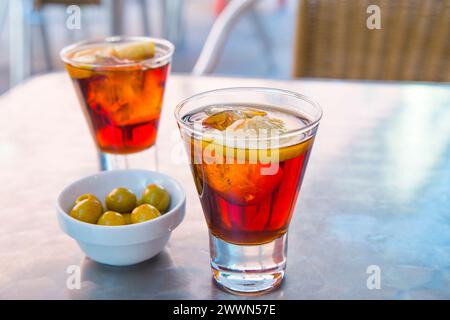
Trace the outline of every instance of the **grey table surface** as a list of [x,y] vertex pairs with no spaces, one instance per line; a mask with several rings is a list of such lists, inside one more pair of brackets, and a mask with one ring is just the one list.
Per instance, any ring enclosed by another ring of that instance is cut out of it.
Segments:
[[[177,178],[185,187],[188,196],[186,219],[174,232],[165,250],[153,259],[131,267],[111,267],[98,264],[85,257],[75,242],[59,230],[54,207],[56,197],[65,185],[80,177],[97,171],[96,152],[68,77],[62,72],[31,79],[0,97],[0,201],[1,205],[0,236],[0,299],[247,299],[221,291],[213,284],[209,267],[208,232],[187,164],[182,160],[184,155],[173,116],[174,105],[182,99],[205,90],[233,86],[262,86],[288,89],[311,96],[323,106],[324,114],[289,232],[288,266],[285,282],[278,290],[256,298],[266,299],[450,299],[450,85],[382,83],[335,81],[287,81],[171,75],[168,83],[158,139],[160,170]],[[81,289],[69,289],[67,268],[72,265],[81,266]],[[369,290],[367,284],[369,266],[378,266],[380,271],[380,288]]]

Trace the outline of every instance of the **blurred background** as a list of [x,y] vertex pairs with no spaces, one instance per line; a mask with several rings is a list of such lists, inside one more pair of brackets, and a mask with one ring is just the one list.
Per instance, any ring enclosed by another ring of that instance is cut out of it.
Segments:
[[[147,35],[167,38],[177,46],[171,71],[251,77],[284,78],[296,77],[350,79],[417,81],[450,81],[450,0],[227,0],[35,0],[0,0],[0,93],[34,75],[58,70],[62,68],[58,53],[66,45],[83,39],[103,37],[116,34],[133,35]],[[381,21],[377,27],[377,14]]]

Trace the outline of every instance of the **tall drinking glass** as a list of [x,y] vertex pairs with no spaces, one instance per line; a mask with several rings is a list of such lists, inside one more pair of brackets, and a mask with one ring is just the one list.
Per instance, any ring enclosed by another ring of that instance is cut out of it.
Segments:
[[220,286],[233,292],[244,293],[256,293],[273,289],[281,283],[285,273],[287,248],[287,233],[322,112],[320,106],[305,96],[288,91],[266,88],[228,88],[203,93],[192,97],[180,103],[176,108],[175,115],[191,164],[191,169],[209,230],[212,275]]
[[166,80],[169,72],[171,59],[175,47],[169,41],[145,37],[111,37],[105,39],[80,42],[69,46],[63,49],[60,55],[72,80],[91,132],[98,149],[101,170],[122,169],[132,166],[129,162],[141,158],[145,158],[145,167],[155,169],[157,165],[157,156],[155,146]]

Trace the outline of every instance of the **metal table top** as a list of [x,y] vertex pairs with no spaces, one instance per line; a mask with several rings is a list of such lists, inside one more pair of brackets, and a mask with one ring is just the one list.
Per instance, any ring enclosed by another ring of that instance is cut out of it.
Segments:
[[[265,86],[292,90],[311,96],[323,106],[324,113],[290,229],[287,274],[284,284],[277,290],[257,298],[282,299],[450,299],[450,85],[382,83],[338,81],[285,81],[172,75],[168,83],[158,139],[160,170],[173,176],[184,184],[188,196],[186,219],[174,232],[165,250],[155,258],[135,266],[118,268],[101,265],[86,258],[75,242],[59,230],[54,207],[56,198],[65,184],[97,170],[96,152],[67,74],[55,73],[31,79],[0,97],[0,187],[2,215],[0,226],[0,298],[105,299],[246,299],[220,291],[211,280],[207,229],[188,167],[177,154],[180,139],[173,115],[174,106],[182,99],[205,90],[233,86]],[[81,289],[69,290],[66,284],[69,265],[81,266]],[[372,266],[380,270],[380,288],[370,290],[367,286]]]

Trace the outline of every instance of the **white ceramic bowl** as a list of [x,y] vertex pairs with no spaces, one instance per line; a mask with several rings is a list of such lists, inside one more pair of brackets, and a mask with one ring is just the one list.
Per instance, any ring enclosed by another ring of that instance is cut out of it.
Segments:
[[[169,239],[171,233],[183,220],[185,213],[185,194],[180,184],[172,178],[162,173],[144,170],[118,170],[98,173],[78,180],[67,186],[58,197],[56,207],[60,227],[64,232],[77,241],[80,247],[88,257],[100,263],[118,266],[132,265],[146,260],[161,252]],[[139,198],[146,186],[151,183],[161,184],[171,194],[171,204],[168,212],[156,219],[136,224],[121,226],[104,226],[91,224],[76,220],[68,215],[76,198],[85,193],[92,193],[103,201],[108,193],[115,188],[120,187],[130,188]]]

